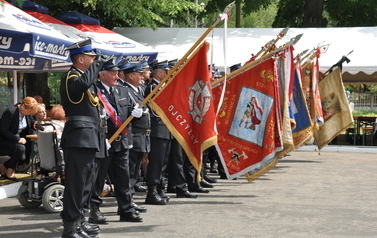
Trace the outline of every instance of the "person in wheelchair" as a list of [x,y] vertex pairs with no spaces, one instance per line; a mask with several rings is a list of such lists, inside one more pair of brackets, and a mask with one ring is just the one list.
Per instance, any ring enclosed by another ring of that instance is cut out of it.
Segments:
[[65,125],[66,120],[65,117],[65,113],[62,105],[56,105],[52,107],[50,111],[50,119],[51,117],[50,123],[55,127],[57,135],[57,137],[60,143],[61,136]]
[[43,103],[39,103],[37,106],[38,109],[36,113],[33,114],[33,116],[36,121],[36,123],[42,124],[45,123],[46,119],[47,119],[47,115],[45,105]]
[[29,162],[31,147],[31,141],[26,139],[26,135],[31,134],[36,134],[32,127],[33,123],[33,119],[31,115],[37,112],[38,108],[37,107],[38,104],[33,97],[25,97],[22,102],[11,107],[5,110],[0,120],[0,155],[8,155],[12,157],[0,166],[0,172],[2,177],[14,181],[18,181],[15,175],[17,165],[22,161]]
[[[41,121],[43,122],[36,125],[36,129],[45,132],[52,132],[56,133],[57,144],[57,148],[63,157],[63,153],[60,147],[60,143],[62,134],[65,124],[65,113],[63,108],[62,105],[54,105],[50,110],[50,120],[46,121]],[[64,161],[61,163],[64,164]]]

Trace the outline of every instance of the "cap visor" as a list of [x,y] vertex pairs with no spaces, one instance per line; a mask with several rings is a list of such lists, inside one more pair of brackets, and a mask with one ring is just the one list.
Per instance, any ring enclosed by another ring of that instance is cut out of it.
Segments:
[[86,52],[82,52],[82,54],[94,56],[98,55],[93,51],[84,51]]

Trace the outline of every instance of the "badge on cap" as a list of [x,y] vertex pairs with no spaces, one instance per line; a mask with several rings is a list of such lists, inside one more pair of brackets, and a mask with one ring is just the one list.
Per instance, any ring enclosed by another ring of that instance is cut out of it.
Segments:
[[124,74],[126,74],[134,72],[138,72],[143,73],[144,71],[141,63],[140,62],[138,63],[129,63],[125,65],[124,66],[123,68],[122,66],[120,70],[123,71]]
[[157,63],[152,66],[150,66],[154,69],[159,69],[170,70],[168,60],[164,60],[166,61],[162,61]]
[[65,49],[69,50],[71,55],[80,54],[93,55],[93,56],[97,55],[94,51],[91,44],[91,39],[87,39],[82,41],[77,42],[70,46]]

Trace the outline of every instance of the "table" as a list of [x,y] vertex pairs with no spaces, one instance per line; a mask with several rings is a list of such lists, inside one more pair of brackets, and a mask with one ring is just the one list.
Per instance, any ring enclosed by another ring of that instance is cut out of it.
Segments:
[[30,135],[26,135],[26,138],[30,138],[31,141],[37,141],[38,137],[38,135],[36,134],[32,134]]
[[354,145],[356,145],[357,138],[361,135],[361,129],[368,126],[374,128],[376,121],[377,116],[353,116],[354,122]]

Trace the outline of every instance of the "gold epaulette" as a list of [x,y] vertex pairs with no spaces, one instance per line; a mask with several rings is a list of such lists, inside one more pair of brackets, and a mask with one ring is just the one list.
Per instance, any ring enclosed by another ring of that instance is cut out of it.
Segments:
[[90,102],[93,106],[98,106],[99,104],[99,100],[98,96],[94,96],[91,94],[89,89],[86,91]]

